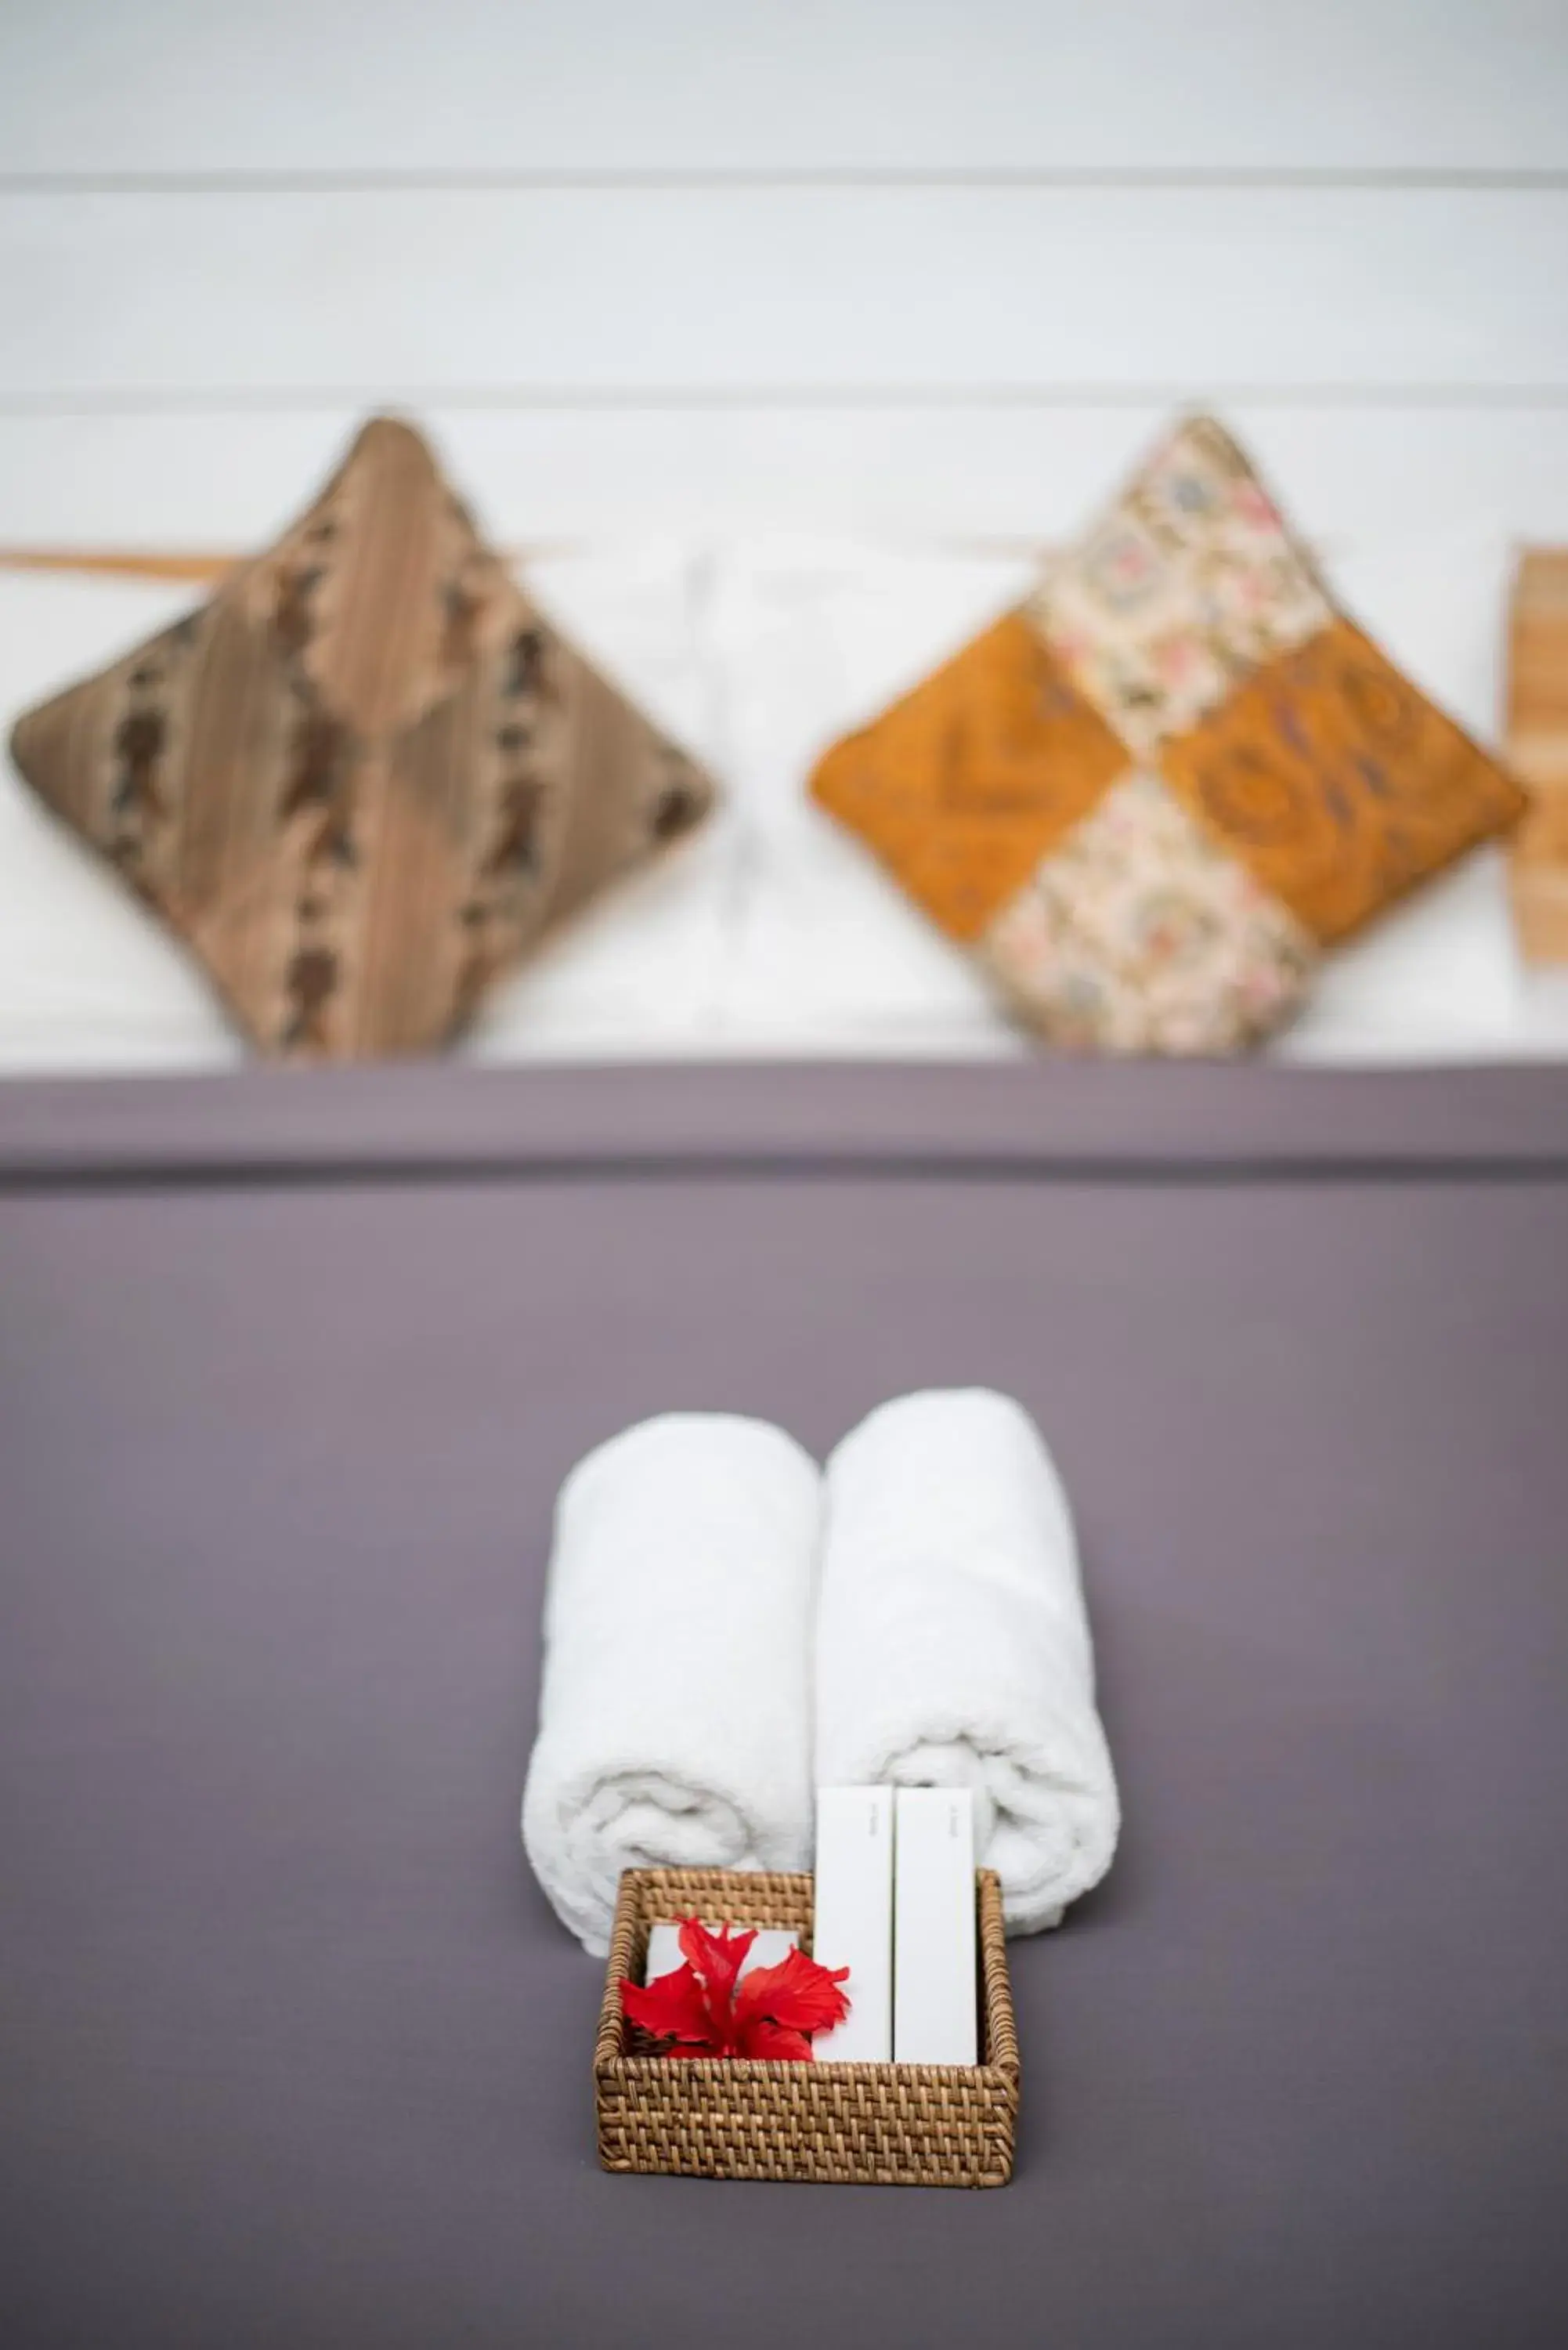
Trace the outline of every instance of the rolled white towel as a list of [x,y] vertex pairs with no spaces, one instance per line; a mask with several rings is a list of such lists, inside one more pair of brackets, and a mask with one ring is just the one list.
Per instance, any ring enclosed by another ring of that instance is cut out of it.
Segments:
[[620,1874],[625,1868],[660,1866],[794,1869],[809,1866],[811,1626],[821,1507],[821,1471],[784,1431],[761,1421],[722,1415],[672,1414],[637,1425],[592,1451],[569,1475],[559,1497],[546,1596],[540,1724],[524,1789],[522,1825],[526,1853],[557,1914],[592,1953],[607,1953]]
[[1000,1876],[1008,1929],[1023,1933],[1058,1924],[1064,1907],[1103,1877],[1115,1850],[1120,1815],[1112,1764],[1095,1702],[1093,1655],[1071,1515],[1060,1481],[1034,1423],[1013,1399],[981,1389],[914,1393],[879,1407],[839,1444],[827,1463],[827,1508],[816,1638],[816,1773],[819,1783],[967,1786],[974,1792],[977,1856]]

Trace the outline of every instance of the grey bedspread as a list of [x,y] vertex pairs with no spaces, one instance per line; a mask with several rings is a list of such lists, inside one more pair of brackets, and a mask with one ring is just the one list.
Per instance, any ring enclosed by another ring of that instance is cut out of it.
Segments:
[[[1357,1077],[1263,1069],[649,1069],[504,1076],[435,1070],[6,1087],[0,1095],[0,2334],[7,2350],[440,2350],[506,2345],[932,2350],[981,2335],[1061,2350],[1532,2350],[1558,2343],[1568,2294],[1568,1073],[1528,1069]],[[515,1819],[535,1695],[537,1607],[555,1487],[577,1453],[628,1419],[671,1405],[773,1415],[820,1451],[880,1396],[971,1379],[1016,1390],[1047,1431],[1076,1503],[1127,1827],[1116,1871],[1059,1934],[1012,1947],[1025,2079],[1019,2174],[999,2195],[754,2187],[604,2177],[595,2167],[588,2064],[601,1981],[524,1874]]]

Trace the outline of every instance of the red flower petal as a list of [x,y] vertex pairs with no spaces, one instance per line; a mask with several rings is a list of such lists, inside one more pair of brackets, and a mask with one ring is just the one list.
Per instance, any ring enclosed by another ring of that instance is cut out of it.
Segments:
[[725,2029],[717,2032],[702,1983],[689,1965],[684,1965],[642,1987],[623,1977],[621,1986],[622,2006],[627,2021],[655,2036],[694,2043],[697,2052],[711,2051],[730,2036]]
[[751,2023],[762,2019],[795,2033],[809,2034],[827,2029],[840,2022],[849,2012],[849,2000],[839,1987],[850,1970],[829,1970],[797,1948],[775,1966],[753,1970],[739,1985],[733,2003],[737,2035],[743,2039]]
[[698,1918],[680,1919],[679,1943],[685,1960],[703,1982],[719,2013],[728,2003],[739,1976],[741,1966],[756,1938],[755,1929],[740,1931],[724,1926],[717,1935],[710,1932]]
[[811,2061],[813,2056],[811,2043],[804,2033],[781,2026],[765,2018],[754,2018],[741,2028],[738,2054],[745,2057],[770,2060]]
[[660,2052],[667,2056],[743,2056],[776,2061],[810,2061],[810,2035],[837,2023],[848,2012],[850,2002],[839,1987],[849,1970],[828,1970],[797,1948],[774,1967],[755,1969],[741,1981],[739,1969],[756,1938],[753,1930],[709,1932],[696,1918],[679,1921],[685,1964],[645,1986],[621,1981],[623,2012],[630,2023],[670,2043]]

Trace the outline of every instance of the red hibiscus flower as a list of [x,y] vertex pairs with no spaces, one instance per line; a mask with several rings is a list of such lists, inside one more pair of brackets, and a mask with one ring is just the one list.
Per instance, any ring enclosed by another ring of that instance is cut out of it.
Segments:
[[740,1970],[755,1938],[754,1930],[722,1929],[712,1934],[693,1918],[679,1921],[683,1966],[643,1987],[622,1979],[622,2008],[629,2022],[668,2043],[659,2053],[671,2057],[722,2056],[800,2061],[811,2060],[811,2036],[837,2023],[847,2014],[850,2002],[839,1987],[849,1969],[825,1969],[797,1948],[775,1966],[753,1969],[742,1981]]

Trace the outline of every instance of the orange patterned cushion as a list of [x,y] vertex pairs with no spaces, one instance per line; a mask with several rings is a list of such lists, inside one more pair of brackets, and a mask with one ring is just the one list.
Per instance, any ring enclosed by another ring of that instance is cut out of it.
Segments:
[[1032,597],[878,720],[827,754],[812,782],[815,797],[861,835],[925,910],[954,937],[971,942],[1012,1001],[1054,1042],[1110,1050],[1218,1051],[1258,1039],[1290,1014],[1307,985],[1316,953],[1521,812],[1520,787],[1343,618],[1245,458],[1218,424],[1197,417],[1169,434],[1116,504]]

